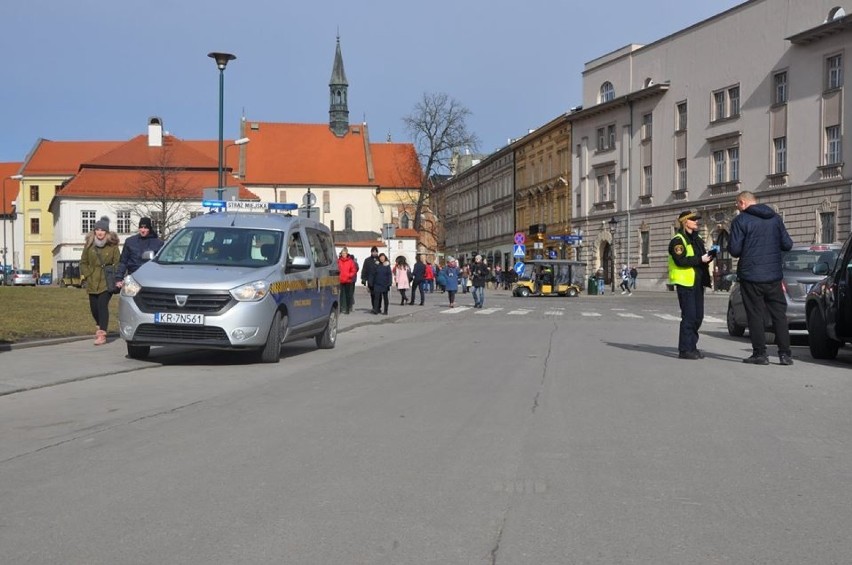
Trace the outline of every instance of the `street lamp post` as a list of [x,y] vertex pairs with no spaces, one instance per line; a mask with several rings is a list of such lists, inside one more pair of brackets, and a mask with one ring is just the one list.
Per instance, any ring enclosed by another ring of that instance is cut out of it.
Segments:
[[[224,156],[224,160],[223,169],[227,170],[227,149],[234,146],[238,146],[246,144],[250,142],[250,138],[244,137],[234,141],[234,142],[229,144],[225,147]],[[234,175],[235,179],[239,175]]]
[[229,61],[236,59],[235,55],[229,53],[217,52],[212,52],[207,55],[214,59],[219,70],[219,124],[218,147],[218,174],[217,197],[221,201],[223,192],[223,165],[224,155],[223,132],[223,107],[224,85],[224,71]]
[[610,233],[612,237],[611,247],[610,262],[611,288],[611,293],[615,292],[615,244],[615,236],[618,224],[618,220],[613,216],[608,223]]
[[[3,265],[3,286],[8,285],[8,280],[7,255],[8,251],[7,246],[7,220],[8,216],[7,209],[8,203],[6,199],[6,182],[9,180],[14,180],[18,181],[22,179],[23,175],[18,174],[16,175],[12,175],[3,179],[2,196],[3,228],[3,247],[2,251]],[[14,228],[14,221],[13,223],[13,230]]]

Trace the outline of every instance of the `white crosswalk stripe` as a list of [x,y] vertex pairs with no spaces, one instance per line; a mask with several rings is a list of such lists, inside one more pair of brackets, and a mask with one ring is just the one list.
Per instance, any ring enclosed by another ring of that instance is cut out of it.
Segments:
[[440,313],[447,314],[456,314],[472,309],[469,307],[461,306],[463,307],[459,307],[442,310]]
[[680,317],[669,314],[653,314],[656,316],[662,319],[672,321],[679,321]]
[[599,317],[603,316],[599,313],[595,312],[582,312],[581,315],[585,317]]
[[507,312],[507,315],[526,315],[532,312],[532,310],[526,310],[523,309],[519,310],[515,310]]
[[564,315],[564,311],[560,310],[553,310],[549,311],[545,311],[544,314],[546,316],[560,316]]
[[476,314],[481,315],[488,315],[493,314],[502,310],[504,309],[502,308],[483,308],[476,312]]
[[644,317],[642,316],[631,313],[619,313],[617,314],[619,317],[630,318],[636,318],[641,319]]
[[725,320],[711,316],[705,316],[703,320],[705,321],[703,322],[716,323],[727,323],[726,320]]

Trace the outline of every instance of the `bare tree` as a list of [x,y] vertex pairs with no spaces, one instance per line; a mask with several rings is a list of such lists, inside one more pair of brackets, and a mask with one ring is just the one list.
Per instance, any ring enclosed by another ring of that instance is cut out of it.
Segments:
[[164,146],[150,166],[138,169],[137,178],[133,183],[132,190],[135,199],[129,206],[132,215],[152,218],[161,238],[165,239],[185,223],[189,217],[188,203],[198,201],[200,189],[193,183],[183,169],[174,164],[170,147]]
[[424,218],[424,212],[430,200],[431,190],[436,176],[450,172],[450,159],[454,149],[465,148],[476,150],[479,144],[477,136],[468,131],[466,120],[472,113],[459,102],[444,93],[424,93],[421,101],[416,104],[412,113],[403,118],[406,128],[413,138],[415,147],[423,169],[423,173],[420,190],[416,197],[414,228],[419,231],[427,227],[427,222]]

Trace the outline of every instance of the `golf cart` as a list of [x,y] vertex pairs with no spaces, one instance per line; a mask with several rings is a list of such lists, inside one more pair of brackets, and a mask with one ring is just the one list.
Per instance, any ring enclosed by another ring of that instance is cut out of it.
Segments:
[[575,297],[579,295],[585,275],[585,263],[576,261],[539,259],[524,262],[523,272],[520,274],[513,290],[513,296],[523,297],[536,296],[564,296]]

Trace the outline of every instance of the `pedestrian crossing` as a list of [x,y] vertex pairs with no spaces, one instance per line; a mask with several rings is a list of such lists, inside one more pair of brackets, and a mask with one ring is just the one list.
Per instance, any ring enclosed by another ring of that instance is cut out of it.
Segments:
[[[509,316],[528,316],[532,314],[539,314],[546,318],[556,318],[568,315],[577,316],[577,313],[582,318],[609,318],[613,317],[631,320],[658,319],[671,322],[680,322],[680,316],[668,313],[662,313],[653,311],[631,312],[623,308],[613,308],[606,311],[594,311],[568,312],[566,308],[553,308],[541,311],[529,308],[509,308],[495,307],[476,309],[471,306],[458,306],[453,308],[448,308],[438,311],[443,315],[455,316],[466,313],[476,316],[490,316],[498,314]],[[721,318],[712,316],[705,316],[703,320],[705,324],[726,324],[725,320]]]

